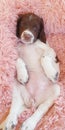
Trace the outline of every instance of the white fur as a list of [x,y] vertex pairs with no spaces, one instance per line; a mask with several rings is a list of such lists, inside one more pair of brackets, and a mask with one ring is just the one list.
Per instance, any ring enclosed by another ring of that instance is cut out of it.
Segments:
[[47,56],[45,56],[41,58],[41,62],[42,68],[43,68],[46,75],[51,81],[52,79],[52,82],[57,82],[59,75],[60,72],[59,67],[59,63],[55,63],[55,61],[53,61],[51,57]]
[[23,84],[27,82],[28,80],[28,74],[25,63],[24,62],[21,58],[18,58],[16,65],[17,74],[17,78],[19,82]]
[[[23,43],[29,44],[33,43],[34,39],[34,37],[33,33],[29,30],[28,29],[24,31],[23,32],[21,35],[21,39]],[[24,34],[29,34],[31,37],[30,41],[26,41],[24,37]]]
[[9,114],[7,118],[4,122],[3,125],[2,123],[0,127],[4,129],[2,130],[12,130],[14,126],[15,127],[16,126],[18,122],[18,118],[22,112],[26,110],[28,106],[29,107],[31,105],[32,101],[26,88],[25,87],[25,86],[18,84],[19,85],[14,85],[13,88],[12,102],[11,107]]
[[53,82],[57,82],[57,81],[59,77],[60,72],[59,63],[56,63],[56,54],[54,50],[50,47],[48,43],[46,44],[39,41],[38,40],[37,45],[38,47],[43,50],[43,52],[41,58],[41,65],[47,77]]
[[[25,110],[24,101],[23,103],[23,98],[21,98],[21,96],[20,89],[16,86],[13,87],[13,92],[12,103],[10,111],[10,113],[7,118],[5,122],[6,129],[8,130],[12,129],[12,126],[16,126],[16,123],[17,125],[19,115]],[[5,130],[5,128],[3,129]]]

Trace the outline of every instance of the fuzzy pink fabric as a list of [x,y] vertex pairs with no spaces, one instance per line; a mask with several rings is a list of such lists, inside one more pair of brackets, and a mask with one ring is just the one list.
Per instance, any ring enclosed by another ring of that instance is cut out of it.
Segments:
[[49,41],[50,45],[54,48],[60,61],[60,65],[61,73],[59,81],[61,84],[61,93],[59,98],[58,99],[49,111],[42,119],[38,125],[36,129],[37,130],[65,130],[65,0],[0,0],[0,123],[6,115],[9,110],[11,103],[11,99],[13,86],[15,74],[15,63],[18,56],[16,49],[16,47],[18,40],[16,36],[16,22],[19,14],[23,13],[32,12],[33,12],[38,15],[44,19],[44,25],[47,38],[47,41]]

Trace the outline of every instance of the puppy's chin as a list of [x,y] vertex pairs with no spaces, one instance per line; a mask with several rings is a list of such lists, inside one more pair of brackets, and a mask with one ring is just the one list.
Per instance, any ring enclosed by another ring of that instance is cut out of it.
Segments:
[[21,35],[21,39],[22,43],[27,44],[32,44],[35,40],[35,38],[33,34],[30,30],[26,29],[28,30],[23,31]]

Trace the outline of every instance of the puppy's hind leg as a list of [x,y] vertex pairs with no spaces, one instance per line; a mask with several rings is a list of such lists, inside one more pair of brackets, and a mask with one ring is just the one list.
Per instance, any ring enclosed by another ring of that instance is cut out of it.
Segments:
[[40,120],[47,112],[52,105],[53,105],[54,101],[54,99],[55,101],[58,96],[59,96],[60,92],[60,88],[59,85],[54,85],[53,88],[53,93],[51,93],[51,94],[44,103],[40,105],[33,115],[26,120],[23,124],[21,128],[21,130],[34,130],[37,124]]
[[14,128],[17,124],[18,120],[18,118],[20,115],[25,109],[24,103],[20,94],[20,92],[19,88],[16,87],[18,86],[14,86],[13,90],[13,94],[11,107],[10,112],[6,120],[5,126],[4,130],[10,130]]

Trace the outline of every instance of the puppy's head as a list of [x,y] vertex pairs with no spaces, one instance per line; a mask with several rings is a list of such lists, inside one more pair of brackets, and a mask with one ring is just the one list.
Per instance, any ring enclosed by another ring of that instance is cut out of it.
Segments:
[[21,18],[18,19],[17,26],[17,36],[22,39],[20,40],[24,43],[29,44],[35,42],[37,38],[39,38],[42,28],[44,31],[43,20],[41,18],[36,15],[32,13],[27,13],[29,14],[25,14],[19,17]]

